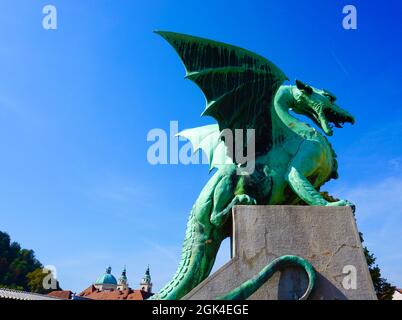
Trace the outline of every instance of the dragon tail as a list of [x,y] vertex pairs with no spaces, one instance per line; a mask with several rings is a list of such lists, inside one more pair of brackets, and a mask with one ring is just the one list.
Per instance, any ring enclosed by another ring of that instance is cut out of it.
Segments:
[[306,260],[298,256],[290,255],[285,255],[275,259],[266,266],[254,277],[244,282],[244,283],[228,293],[218,297],[217,300],[244,300],[249,297],[267,281],[271,278],[274,273],[280,269],[289,266],[298,266],[304,269],[307,274],[309,281],[308,287],[302,297],[299,298],[299,300],[306,300],[309,296],[314,287],[316,279],[316,273],[313,266]]
[[185,277],[188,277],[189,270],[189,266],[191,259],[192,252],[194,248],[194,210],[192,210],[187,225],[185,239],[183,244],[182,253],[181,259],[177,270],[172,279],[156,294],[148,299],[153,300],[174,300],[179,299],[187,292],[182,292],[178,293],[177,291],[183,291],[178,288],[183,281]]

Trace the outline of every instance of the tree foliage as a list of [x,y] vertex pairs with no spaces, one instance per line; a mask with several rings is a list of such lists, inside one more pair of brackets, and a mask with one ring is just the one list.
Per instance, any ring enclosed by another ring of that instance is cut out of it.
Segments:
[[[48,275],[52,276],[50,272],[51,271],[46,272],[41,268],[33,271],[27,274],[28,284],[28,285],[30,292],[33,292],[45,294],[49,293],[55,290],[61,290],[60,286],[59,288],[59,284],[56,280],[56,287],[51,289],[50,284],[54,281],[53,279],[50,283]],[[48,285],[46,289],[44,286],[44,282]]]
[[2,287],[40,293],[46,293],[53,290],[45,290],[43,287],[42,282],[47,273],[42,273],[43,265],[35,257],[34,250],[22,249],[19,243],[15,242],[11,242],[10,236],[6,233],[0,231],[0,287]]

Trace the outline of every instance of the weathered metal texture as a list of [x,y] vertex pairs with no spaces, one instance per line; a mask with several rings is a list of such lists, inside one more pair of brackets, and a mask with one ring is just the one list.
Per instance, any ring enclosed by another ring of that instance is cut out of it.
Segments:
[[[273,205],[288,204],[307,204],[315,206],[354,206],[348,200],[329,201],[318,192],[320,186],[332,178],[337,178],[337,166],[336,155],[326,137],[294,116],[289,111],[309,117],[328,136],[333,134],[331,123],[338,127],[345,122],[355,123],[353,116],[335,104],[335,96],[325,90],[314,88],[300,81],[293,85],[283,85],[287,77],[280,69],[267,59],[243,48],[193,36],[169,32],[157,32],[176,50],[186,69],[186,77],[196,83],[205,95],[207,104],[203,114],[217,119],[217,124],[186,130],[179,134],[191,140],[195,150],[202,149],[210,160],[210,169],[217,168],[216,172],[201,192],[191,211],[182,252],[182,258],[176,273],[172,279],[153,299],[180,299],[208,276],[212,268],[220,244],[231,232],[228,222],[233,205],[269,204]],[[222,141],[221,136],[225,129],[235,133],[237,129],[254,130],[255,152],[244,163],[238,160],[233,150],[250,151],[243,137],[231,145],[229,139]]]

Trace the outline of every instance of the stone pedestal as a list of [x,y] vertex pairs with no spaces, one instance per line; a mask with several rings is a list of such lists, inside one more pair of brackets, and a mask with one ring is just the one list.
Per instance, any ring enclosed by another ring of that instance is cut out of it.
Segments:
[[[186,299],[212,300],[218,296],[228,292],[254,276],[267,264],[278,256],[289,254],[298,255],[308,260],[315,268],[317,272],[316,286],[309,299],[341,300],[345,299],[366,300],[377,299],[374,290],[362,248],[353,214],[349,207],[276,206],[236,206],[233,210],[233,237],[232,242],[233,258],[184,297]],[[294,299],[300,297],[307,287],[307,277],[303,270],[298,268],[289,268],[279,271],[249,298],[259,300]]]

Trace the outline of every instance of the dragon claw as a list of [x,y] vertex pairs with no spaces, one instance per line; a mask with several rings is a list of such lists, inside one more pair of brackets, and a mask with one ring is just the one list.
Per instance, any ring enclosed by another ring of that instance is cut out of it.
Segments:
[[241,195],[236,195],[235,200],[236,198],[236,204],[245,205],[256,205],[257,203],[257,201],[253,198],[245,194],[239,194]]
[[347,200],[338,200],[340,201],[332,202],[328,203],[327,206],[350,206],[353,212],[354,214],[356,209],[356,205],[351,202]]

